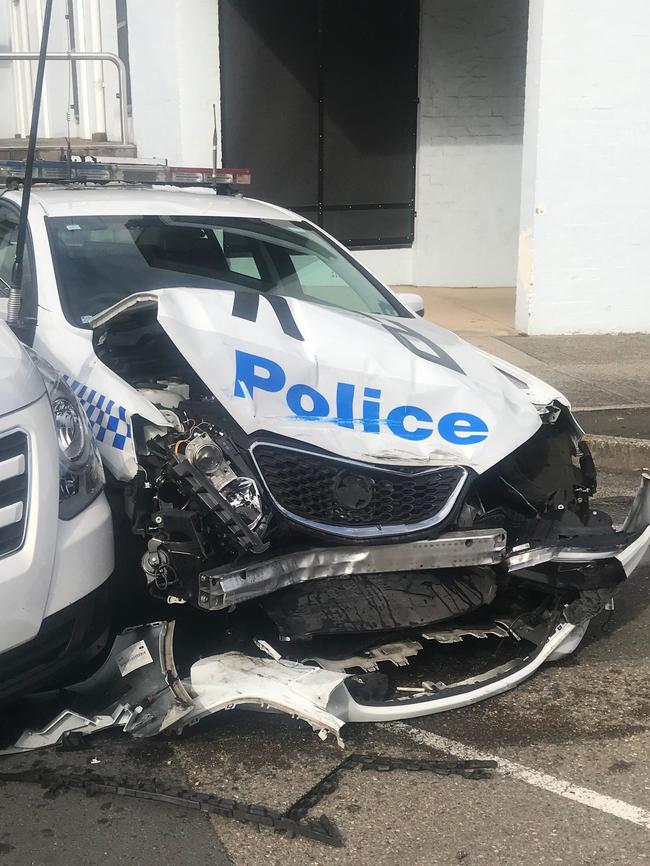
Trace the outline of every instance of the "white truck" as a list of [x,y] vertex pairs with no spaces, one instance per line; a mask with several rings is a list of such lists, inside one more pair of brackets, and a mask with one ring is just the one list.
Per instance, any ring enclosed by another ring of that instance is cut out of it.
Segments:
[[104,478],[101,463],[80,404],[60,375],[43,360],[27,353],[4,322],[0,322],[0,702],[40,687],[51,688],[79,675],[101,651],[109,639],[110,598],[109,587],[115,557],[110,509],[103,493]]
[[[412,717],[464,705],[517,685],[543,663],[575,649],[591,620],[638,565],[650,544],[650,486],[646,477],[625,526],[614,529],[610,517],[591,504],[597,477],[589,449],[563,395],[527,373],[481,351],[418,315],[329,235],[299,215],[266,203],[211,191],[179,189],[178,184],[210,182],[211,170],[64,163],[36,165],[37,181],[56,180],[59,185],[34,187],[21,309],[36,351],[59,368],[84,408],[112,485],[120,491],[133,533],[141,539],[141,574],[154,597],[211,612],[222,651],[219,682],[233,685],[234,693],[220,696],[226,706],[243,694],[254,703],[260,676],[238,690],[253,636],[283,650],[283,658],[300,668],[307,659],[333,671],[374,668],[378,657],[400,666],[415,655],[424,685],[401,693],[390,678],[378,692],[347,682],[337,697],[336,718],[361,721]],[[526,651],[490,672],[444,686],[435,646],[487,635],[510,641]],[[0,197],[0,278],[8,284],[11,238],[19,217],[20,191],[11,188]],[[20,163],[0,166],[9,186],[20,186]]]

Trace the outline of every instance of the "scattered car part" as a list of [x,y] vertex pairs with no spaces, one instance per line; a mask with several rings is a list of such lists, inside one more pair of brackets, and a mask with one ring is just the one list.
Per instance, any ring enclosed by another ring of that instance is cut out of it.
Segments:
[[233,652],[223,654],[199,660],[192,665],[190,675],[191,689],[194,696],[192,712],[181,722],[184,726],[216,712],[238,706],[257,706],[280,711],[307,721],[323,739],[332,732],[342,746],[339,732],[344,722],[329,707],[338,705],[336,695],[345,679],[345,675],[283,659],[259,658]]
[[420,633],[423,639],[445,644],[462,642],[464,637],[471,636],[475,638],[484,639],[491,635],[501,638],[511,637],[512,633],[509,629],[498,623],[487,626],[479,626],[450,628],[446,629],[429,629]]
[[380,662],[390,662],[398,667],[407,666],[409,658],[417,655],[422,649],[422,645],[416,641],[409,640],[379,645],[359,654],[343,658],[325,658],[319,657],[307,658],[303,660],[304,664],[314,663],[325,669],[333,671],[346,672],[359,667],[366,672],[378,671]]
[[408,699],[399,698],[381,703],[366,702],[350,697],[345,707],[340,710],[340,716],[350,722],[373,722],[414,718],[464,707],[512,689],[531,676],[545,661],[554,659],[565,644],[575,639],[574,630],[578,627],[561,620],[545,640],[528,656],[516,659],[493,669],[458,682],[448,684],[434,693]]
[[177,673],[173,651],[174,622],[170,621],[129,628],[116,637],[110,653],[104,663],[91,678],[68,689],[70,697],[81,706],[104,707],[102,714],[114,714],[117,708],[128,702],[129,713],[119,717],[115,724],[136,738],[151,736],[175,726],[192,711],[193,700]]
[[192,710],[193,700],[178,677],[173,654],[174,621],[154,623],[127,629],[115,638],[111,651],[100,668],[88,680],[69,687],[65,693],[74,708],[63,711],[42,730],[23,734],[13,746],[0,752],[6,754],[58,745],[67,734],[76,733],[85,736],[112,727],[121,729],[137,738],[151,736],[176,725]]
[[118,705],[111,714],[98,715],[91,718],[82,715],[72,710],[65,710],[39,731],[26,731],[19,737],[14,746],[0,750],[0,756],[10,755],[63,744],[70,735],[85,736],[110,728],[117,727],[125,728],[133,715],[133,710],[123,705]]
[[335,847],[343,847],[344,841],[336,825],[324,814],[318,819],[307,819],[307,813],[337,789],[343,771],[357,768],[367,771],[386,772],[395,770],[429,772],[444,776],[455,774],[471,780],[487,779],[497,766],[495,761],[460,760],[456,761],[434,760],[418,760],[376,755],[351,754],[329,772],[284,812],[262,805],[253,805],[193,790],[180,789],[157,780],[143,780],[118,777],[102,776],[90,770],[82,772],[60,771],[40,767],[12,772],[0,772],[0,783],[33,783],[54,791],[72,788],[82,789],[89,795],[104,793],[185,807],[255,825],[268,827],[274,831],[287,834],[290,838],[301,837]]
[[526,657],[514,659],[489,671],[447,684],[433,682],[433,687],[423,686],[410,698],[397,689],[394,694],[378,698],[372,688],[367,688],[364,678],[378,676],[373,672],[357,677],[282,658],[258,657],[232,651],[199,660],[191,666],[189,679],[179,680],[172,651],[173,623],[157,623],[124,631],[116,640],[111,653],[100,670],[86,682],[69,690],[70,696],[80,707],[101,707],[96,726],[88,709],[85,715],[63,714],[30,742],[39,745],[56,745],[66,732],[92,733],[109,718],[114,718],[114,725],[137,737],[149,737],[165,730],[177,732],[209,715],[238,706],[247,709],[256,708],[276,710],[307,721],[323,738],[332,732],[341,746],[340,729],[347,722],[385,721],[412,718],[465,706],[511,689],[533,674],[544,661],[553,660],[574,649],[586,630],[586,624],[571,624],[560,611],[552,615],[533,652]]
[[266,826],[275,831],[285,833],[290,837],[302,837],[335,847],[342,847],[343,840],[336,826],[324,815],[317,820],[295,820],[279,810],[257,804],[249,804],[238,800],[220,797],[193,790],[187,790],[150,779],[143,780],[121,777],[101,776],[90,769],[84,772],[59,771],[41,767],[12,772],[0,772],[0,783],[34,783],[53,791],[75,788],[84,790],[88,795],[103,793],[136,799],[143,799],[175,806],[180,806],[258,826]]
[[270,657],[275,660],[280,660],[282,657],[281,653],[280,653],[266,641],[262,639],[254,639],[254,644],[263,652]]
[[308,812],[321,802],[324,797],[334,792],[338,787],[343,771],[358,768],[364,771],[387,772],[398,770],[421,772],[430,772],[437,775],[459,775],[465,778],[475,780],[483,780],[491,777],[491,772],[497,768],[497,762],[490,760],[483,761],[475,760],[446,760],[412,759],[378,755],[353,753],[344,759],[287,809],[285,815],[294,820],[302,820]]

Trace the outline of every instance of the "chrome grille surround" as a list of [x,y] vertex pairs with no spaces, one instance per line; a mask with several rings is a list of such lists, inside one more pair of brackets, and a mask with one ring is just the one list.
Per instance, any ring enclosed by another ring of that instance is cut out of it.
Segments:
[[[269,496],[280,513],[294,522],[311,529],[342,537],[360,539],[414,533],[441,523],[451,512],[468,477],[468,471],[460,465],[425,468],[401,467],[387,468],[260,440],[251,446],[251,455]],[[333,486],[338,478],[346,474],[370,480],[377,500],[355,512],[336,505],[333,500]]]

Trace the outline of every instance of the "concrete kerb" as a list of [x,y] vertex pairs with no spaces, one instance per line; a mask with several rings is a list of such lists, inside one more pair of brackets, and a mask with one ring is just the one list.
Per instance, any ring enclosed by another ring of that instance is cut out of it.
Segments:
[[590,447],[597,469],[613,471],[623,471],[627,470],[640,471],[650,466],[650,440],[602,435],[587,435],[586,439]]

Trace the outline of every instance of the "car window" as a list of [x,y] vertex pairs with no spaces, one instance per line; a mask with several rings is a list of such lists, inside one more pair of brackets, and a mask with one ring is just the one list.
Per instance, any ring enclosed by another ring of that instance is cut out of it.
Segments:
[[0,203],[0,296],[8,296],[8,287],[11,283],[13,266],[15,258],[16,239],[18,219],[14,211],[4,204]]
[[293,297],[352,311],[396,316],[405,314],[387,291],[350,258],[331,244],[318,230],[301,221],[164,216],[130,216],[95,216],[49,217],[46,221],[58,287],[65,315],[76,325],[86,326],[94,315],[134,293],[171,287],[190,287],[233,290],[242,289]]
[[320,302],[340,306],[347,306],[357,312],[364,312],[364,306],[362,299],[355,293],[351,294],[348,284],[324,261],[312,254],[305,253],[291,255],[291,260],[304,295]]
[[227,262],[230,271],[261,281],[262,277],[257,261],[260,256],[261,252],[255,242],[250,238],[231,232],[220,231],[221,243]]
[[[12,279],[16,250],[16,245],[19,215],[18,210],[5,202],[0,202],[0,297],[8,297]],[[33,288],[31,240],[28,236],[24,257],[22,283],[24,296],[30,298]]]

